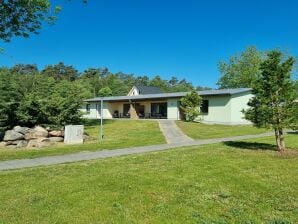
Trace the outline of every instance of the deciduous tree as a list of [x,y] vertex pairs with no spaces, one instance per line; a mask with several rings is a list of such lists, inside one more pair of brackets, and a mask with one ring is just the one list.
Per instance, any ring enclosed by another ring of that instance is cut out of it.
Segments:
[[[61,6],[53,5],[50,0],[0,0],[0,39],[6,41],[10,41],[12,37],[17,36],[28,37],[32,34],[38,34],[40,30],[45,23],[52,24],[55,22],[58,13],[61,9]],[[86,3],[88,0],[83,0],[82,2]]]
[[105,88],[100,89],[98,93],[98,96],[103,97],[110,96],[114,95],[113,94],[112,90],[108,87],[103,87]]
[[18,36],[29,37],[31,33],[37,34],[41,27],[44,22],[50,23],[54,22],[56,18],[56,14],[60,8],[58,7],[53,9],[49,0],[0,0],[0,39],[6,41],[10,41],[13,36]]
[[202,98],[199,96],[197,92],[193,90],[184,97],[181,100],[181,108],[184,112],[186,121],[194,121],[198,116],[200,114],[199,107],[200,106],[202,102]]
[[262,61],[263,57],[263,53],[259,51],[254,47],[249,47],[239,55],[233,56],[226,62],[221,61],[219,64],[219,69],[221,76],[217,84],[221,89],[226,88],[252,88],[256,79],[260,76],[260,65]]
[[79,75],[77,70],[72,66],[68,66],[63,63],[64,62],[59,62],[58,64],[54,65],[49,65],[44,68],[41,72],[42,75],[44,75],[55,78],[56,80],[60,80],[65,79],[69,81],[74,81]]

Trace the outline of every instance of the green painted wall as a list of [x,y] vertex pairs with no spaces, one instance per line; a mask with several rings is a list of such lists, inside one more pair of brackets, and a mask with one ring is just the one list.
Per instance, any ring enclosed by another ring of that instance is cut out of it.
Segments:
[[207,97],[203,97],[204,100],[208,100],[209,102],[209,110],[207,114],[200,115],[197,119],[208,123],[230,123],[231,121],[231,105],[230,96],[211,96]]
[[178,100],[180,99],[168,99],[167,102],[167,115],[168,119],[175,120],[179,120],[179,115]]
[[[98,119],[100,118],[100,102],[95,102],[97,103],[89,103],[90,105],[90,112],[88,115],[86,112],[86,104],[83,105],[81,111],[86,114],[84,114],[83,117],[89,119]],[[108,103],[106,102],[104,102],[103,105],[103,114],[105,119],[110,118],[112,118],[112,116],[110,112],[108,107]],[[97,109],[98,107],[99,109]]]
[[234,94],[231,98],[231,122],[233,123],[250,124],[250,122],[244,119],[244,116],[242,112],[243,109],[247,109],[249,107],[247,104],[250,98],[254,97],[253,96],[252,94],[242,93],[240,94]]
[[200,115],[197,119],[207,123],[228,124],[250,124],[250,122],[244,119],[244,114],[243,116],[242,110],[248,108],[247,104],[249,100],[253,95],[247,92],[245,93],[235,94],[231,96],[212,96],[202,98],[209,100],[209,110],[208,114]]

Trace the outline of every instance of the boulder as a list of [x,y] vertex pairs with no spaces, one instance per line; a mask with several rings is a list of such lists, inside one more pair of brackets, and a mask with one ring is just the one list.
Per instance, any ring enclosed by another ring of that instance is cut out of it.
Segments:
[[50,140],[47,138],[40,138],[36,139],[33,139],[28,142],[27,148],[37,147],[38,148],[45,147],[50,145]]
[[25,139],[28,140],[42,138],[48,137],[48,131],[44,128],[40,126],[36,126],[27,133],[25,135]]
[[19,141],[20,141],[22,140],[17,140],[15,141],[9,141],[7,145],[17,145]]
[[24,135],[29,132],[30,128],[26,127],[16,126],[12,129],[15,131]]
[[7,146],[5,147],[9,149],[14,149],[18,147],[15,145],[9,145]]
[[0,147],[8,146],[9,145],[13,145],[13,142],[15,141],[4,141],[0,143]]
[[29,143],[25,140],[19,140],[16,146],[18,148],[23,148],[27,146],[28,144]]
[[54,131],[56,130],[51,131],[49,132],[49,136],[58,137],[62,137],[63,136],[63,132],[58,130]]
[[49,137],[49,141],[52,142],[63,142],[64,140],[64,138],[62,137]]
[[6,141],[13,141],[20,140],[24,139],[24,135],[13,130],[9,130],[5,132],[5,135],[3,140]]

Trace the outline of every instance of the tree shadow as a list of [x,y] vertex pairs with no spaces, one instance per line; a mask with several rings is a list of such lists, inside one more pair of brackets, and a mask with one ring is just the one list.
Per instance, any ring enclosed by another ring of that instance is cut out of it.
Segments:
[[229,142],[224,142],[225,145],[232,147],[248,150],[265,150],[276,151],[276,145],[265,143],[252,142],[236,141],[227,141]]

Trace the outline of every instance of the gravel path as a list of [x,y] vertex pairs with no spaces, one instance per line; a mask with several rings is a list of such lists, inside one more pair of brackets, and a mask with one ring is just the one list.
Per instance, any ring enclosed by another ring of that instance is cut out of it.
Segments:
[[0,162],[0,171],[18,169],[33,167],[60,164],[74,162],[91,160],[107,158],[133,154],[137,154],[151,152],[166,150],[187,146],[205,145],[210,144],[224,142],[228,141],[243,140],[253,138],[264,137],[273,135],[273,133],[265,133],[263,134],[251,135],[239,136],[223,138],[219,138],[204,140],[194,140],[167,144],[146,146],[140,147],[127,148],[111,150],[105,150],[90,152],[82,152],[62,155],[56,156],[50,156],[31,159],[21,159],[4,161]]

